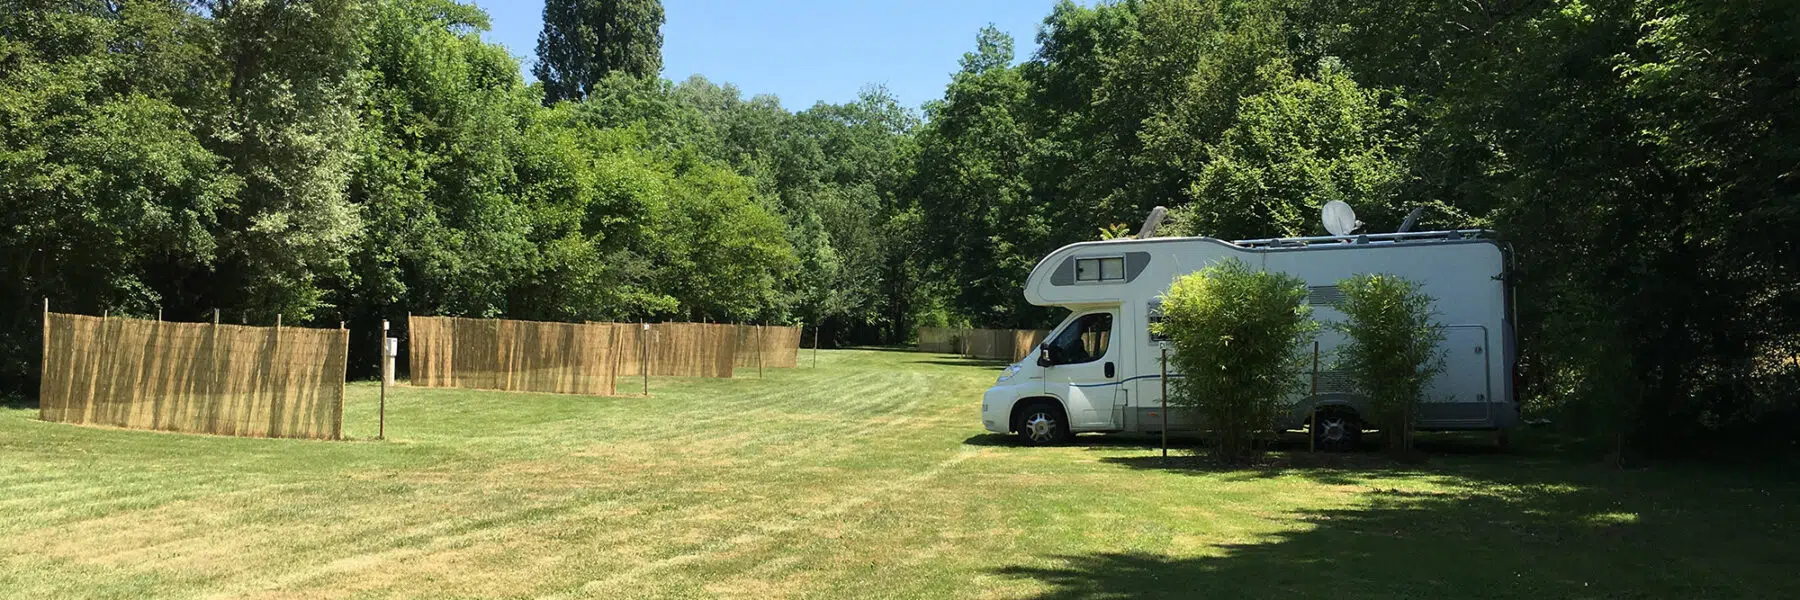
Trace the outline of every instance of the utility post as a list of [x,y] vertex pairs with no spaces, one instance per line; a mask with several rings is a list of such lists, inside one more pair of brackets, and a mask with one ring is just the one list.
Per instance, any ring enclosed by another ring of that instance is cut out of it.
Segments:
[[1166,460],[1168,453],[1168,371],[1167,367],[1168,351],[1166,341],[1161,344],[1161,356],[1160,360],[1161,368],[1161,413],[1162,425],[1161,429],[1162,447],[1162,457]]

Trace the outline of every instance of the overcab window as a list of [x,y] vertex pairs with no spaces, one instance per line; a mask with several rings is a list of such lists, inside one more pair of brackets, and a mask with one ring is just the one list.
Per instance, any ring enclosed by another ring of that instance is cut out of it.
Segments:
[[1085,258],[1077,259],[1076,266],[1076,282],[1125,281],[1125,262],[1123,257],[1102,257],[1100,258]]

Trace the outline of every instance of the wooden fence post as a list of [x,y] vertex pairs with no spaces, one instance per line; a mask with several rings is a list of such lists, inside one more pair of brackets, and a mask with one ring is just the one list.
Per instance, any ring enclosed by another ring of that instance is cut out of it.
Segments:
[[219,352],[220,344],[219,327],[221,319],[221,309],[214,308],[211,326],[208,331],[211,337],[210,351],[208,357],[208,386],[203,405],[205,412],[205,433],[219,434],[218,408],[220,392],[219,373]]
[[[281,380],[272,373],[264,373],[262,377],[265,381],[263,385],[268,389],[269,417],[265,424],[266,428],[263,437],[277,437],[273,423],[277,421],[273,416],[281,403],[279,399],[283,395],[275,386],[276,382]],[[270,361],[271,371],[281,369],[281,356],[280,349],[282,322],[282,315],[278,312],[273,331],[273,341]]]
[[608,378],[608,395],[618,395],[617,382],[623,347],[619,342],[617,333],[620,329],[616,323],[608,326],[609,336],[609,353],[612,360]]
[[209,391],[205,405],[207,416],[207,433],[219,434],[219,398],[221,394],[219,376],[220,367],[219,363],[221,310],[216,308],[213,311],[212,326],[210,330],[212,338],[211,350],[208,357],[209,363]]
[[763,370],[764,338],[763,332],[765,327],[758,325],[756,330],[757,332],[757,351],[758,373],[759,378],[763,378]]
[[[51,328],[49,323],[50,315],[50,307],[49,300],[46,295],[43,300],[42,327],[42,359],[40,363],[40,384],[39,391],[40,421],[44,416],[43,382],[48,380],[49,365],[48,354],[50,347]],[[58,399],[58,413],[55,420],[61,421],[66,420],[63,415],[66,411],[66,404],[62,404],[63,400]]]
[[[344,406],[343,387],[340,383],[337,411],[334,418],[332,435],[331,440],[343,440],[343,420]],[[340,321],[340,331],[344,341],[342,346],[345,360],[345,372],[341,374],[347,381],[349,338],[347,330],[347,325],[346,321]]]

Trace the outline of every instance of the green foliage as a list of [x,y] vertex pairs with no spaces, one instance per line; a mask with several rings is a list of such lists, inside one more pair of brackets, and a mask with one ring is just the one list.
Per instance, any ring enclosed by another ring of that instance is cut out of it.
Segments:
[[[489,52],[473,30],[485,24],[485,15],[445,0],[410,0],[377,6],[363,75],[369,84],[362,115],[367,128],[360,163],[349,185],[350,195],[361,207],[369,230],[355,259],[356,286],[351,293],[371,314],[399,305],[423,314],[499,315],[505,310],[508,284],[527,277],[537,260],[530,234],[533,225],[518,191],[501,187],[515,178],[518,154],[524,153],[528,166],[543,166],[525,132],[537,102],[522,92],[512,58]],[[550,193],[534,185],[530,195],[548,202]],[[538,172],[541,177],[565,177],[570,172]]]
[[[944,99],[927,106],[929,122],[920,135],[917,173],[910,192],[920,207],[927,250],[941,275],[951,280],[954,305],[974,321],[994,326],[1032,325],[1048,318],[1044,310],[1027,304],[1018,292],[1037,259],[1054,246],[1045,217],[1049,208],[1032,197],[1025,163],[1031,142],[1025,119],[1029,87],[1018,68],[1012,66],[1012,39],[990,26],[979,35],[977,51],[963,56],[961,71],[954,76]],[[1094,228],[1082,228],[1083,239]]]
[[218,62],[226,74],[221,103],[208,142],[243,183],[243,189],[216,213],[219,223],[219,264],[214,274],[219,303],[240,306],[258,320],[272,320],[276,314],[303,321],[332,305],[327,297],[329,282],[348,275],[350,243],[361,233],[361,218],[344,193],[355,160],[354,143],[361,127],[354,108],[362,91],[356,72],[363,59],[366,18],[362,4],[354,0],[324,0],[297,5],[282,1],[246,0],[212,3],[210,12],[219,50]]
[[1335,307],[1346,315],[1344,320],[1329,323],[1328,327],[1344,335],[1346,341],[1334,351],[1335,369],[1345,374],[1355,390],[1367,400],[1371,413],[1365,416],[1385,432],[1389,449],[1402,450],[1410,448],[1410,431],[1417,404],[1422,401],[1426,384],[1444,368],[1442,344],[1445,338],[1445,327],[1432,319],[1434,299],[1422,292],[1418,282],[1391,275],[1367,274],[1343,279],[1336,283],[1343,297]]
[[772,310],[779,303],[777,274],[791,271],[795,262],[779,219],[759,203],[748,180],[721,166],[696,166],[669,180],[666,202],[651,216],[652,236],[658,241],[649,255],[658,266],[655,289],[682,300],[683,314],[671,315],[693,320],[738,321],[767,320],[781,317]]
[[1526,390],[1541,403],[1599,417],[1592,430],[1622,433],[1638,451],[1664,453],[1768,439],[1759,425],[1800,415],[1791,387],[1800,371],[1780,359],[1793,353],[1800,315],[1792,235],[1800,189],[1792,175],[1800,133],[1793,73],[1800,5],[1735,1],[1613,0],[1598,2],[1509,5],[1506,10],[1469,12],[1448,4],[1320,5],[1318,20],[1343,24],[1325,40],[1371,85],[1395,87],[1409,98],[1422,142],[1404,196],[1442,198],[1512,235]]
[[661,72],[662,27],[665,17],[660,0],[547,0],[543,10],[543,29],[538,39],[533,73],[543,85],[546,102],[585,99],[603,78],[616,73],[639,79],[655,79]]
[[1175,350],[1170,356],[1170,371],[1184,375],[1172,381],[1171,403],[1195,409],[1213,433],[1214,449],[1220,461],[1241,462],[1253,451],[1254,437],[1272,427],[1291,394],[1301,390],[1301,374],[1307,355],[1300,348],[1314,337],[1318,328],[1305,301],[1307,290],[1304,280],[1282,273],[1255,270],[1233,257],[1177,279],[1162,298],[1163,319],[1155,331],[1170,338]]
[[1227,237],[1324,235],[1317,224],[1319,207],[1335,199],[1354,204],[1360,217],[1375,222],[1398,222],[1408,209],[1397,204],[1395,190],[1404,177],[1404,149],[1390,139],[1392,118],[1377,92],[1363,90],[1339,68],[1326,67],[1310,78],[1299,78],[1283,63],[1267,63],[1257,71],[1261,93],[1241,98],[1234,124],[1202,152],[1211,159],[1201,167],[1187,193],[1191,200],[1176,217],[1187,231]]

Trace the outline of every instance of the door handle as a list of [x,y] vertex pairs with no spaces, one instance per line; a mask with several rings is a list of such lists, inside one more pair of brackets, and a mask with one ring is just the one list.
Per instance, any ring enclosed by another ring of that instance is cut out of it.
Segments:
[[1104,375],[1107,379],[1111,379],[1115,377],[1115,367],[1114,363],[1109,361],[1109,362],[1104,363]]

